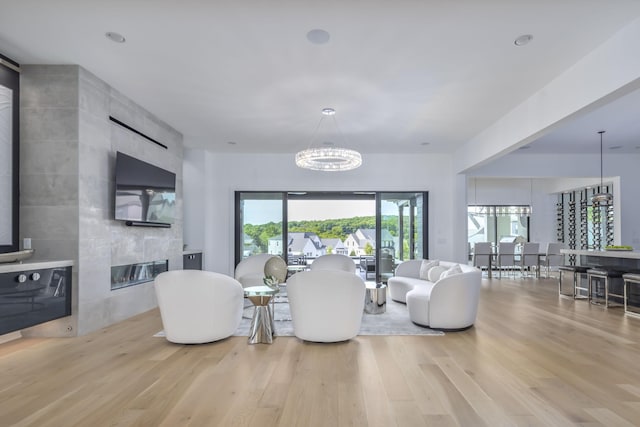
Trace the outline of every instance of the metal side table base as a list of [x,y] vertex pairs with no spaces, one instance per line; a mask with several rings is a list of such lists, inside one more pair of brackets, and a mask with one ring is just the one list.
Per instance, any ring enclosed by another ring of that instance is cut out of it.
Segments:
[[273,324],[272,309],[268,306],[272,299],[279,291],[279,289],[266,286],[256,286],[244,288],[245,294],[254,305],[255,307],[251,325],[248,343],[253,344],[261,343],[270,344],[273,342],[274,329]]
[[268,305],[263,306],[255,306],[255,312],[251,323],[249,339],[248,340],[249,344],[255,344],[262,343],[271,344],[273,341],[273,335],[271,311]]

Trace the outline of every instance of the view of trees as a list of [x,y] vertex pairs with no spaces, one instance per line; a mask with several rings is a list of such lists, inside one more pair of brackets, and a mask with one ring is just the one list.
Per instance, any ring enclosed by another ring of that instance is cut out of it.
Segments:
[[[348,236],[359,228],[366,229],[375,229],[375,216],[368,217],[358,217],[335,219],[304,221],[289,221],[288,226],[288,232],[309,232],[317,234],[321,238],[336,238],[340,239],[344,242]],[[282,223],[269,222],[269,223],[257,225],[249,224],[245,224],[243,233],[253,239],[255,245],[259,247],[262,252],[267,252],[269,238],[281,235],[282,229]],[[388,229],[393,237],[398,235],[398,216],[385,216],[382,220],[384,228]],[[408,233],[408,216],[405,222],[405,233]],[[370,248],[371,254],[375,248]]]

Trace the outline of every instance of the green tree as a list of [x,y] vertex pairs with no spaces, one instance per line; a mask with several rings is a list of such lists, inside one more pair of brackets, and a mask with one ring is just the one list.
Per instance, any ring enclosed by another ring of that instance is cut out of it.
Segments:
[[374,250],[373,246],[368,242],[367,242],[364,249],[366,255],[372,255]]
[[333,247],[329,246],[326,249],[326,253],[328,254],[332,254],[333,252]]

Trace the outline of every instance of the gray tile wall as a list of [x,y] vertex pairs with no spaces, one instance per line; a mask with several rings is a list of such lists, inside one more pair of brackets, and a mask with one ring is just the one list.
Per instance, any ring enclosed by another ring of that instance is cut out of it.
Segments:
[[[69,335],[68,326],[81,335],[153,308],[156,304],[152,283],[114,291],[110,290],[110,270],[113,265],[168,259],[170,269],[182,269],[182,167],[183,145],[182,135],[83,68],[76,66],[36,66],[23,66],[22,84],[21,127],[22,136],[21,185],[21,237],[33,237],[33,246],[40,257],[50,259],[71,259],[75,261],[73,318],[51,322],[60,324],[58,328],[45,325],[30,329],[31,334],[55,335],[55,329]],[[115,156],[117,150],[177,173],[177,221],[168,229],[128,227],[113,218],[113,203]],[[168,146],[167,150],[109,121],[109,114]]]

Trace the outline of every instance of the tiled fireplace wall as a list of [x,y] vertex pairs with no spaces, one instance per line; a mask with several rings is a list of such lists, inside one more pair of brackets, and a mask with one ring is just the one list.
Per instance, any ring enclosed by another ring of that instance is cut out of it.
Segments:
[[[111,290],[111,266],[169,259],[169,269],[182,268],[182,168],[183,146],[182,135],[83,68],[72,65],[51,66],[27,65],[22,67],[21,84],[21,170],[20,237],[31,237],[38,259],[71,259],[75,262],[73,278],[73,316],[33,328],[22,334],[56,336],[84,334],[153,308],[156,304],[152,282],[128,288]],[[126,227],[123,222],[113,220],[113,198],[115,154],[118,150],[177,173],[178,218],[170,229]],[[168,146],[166,150],[110,121],[110,115]]]

